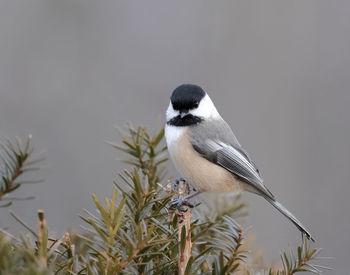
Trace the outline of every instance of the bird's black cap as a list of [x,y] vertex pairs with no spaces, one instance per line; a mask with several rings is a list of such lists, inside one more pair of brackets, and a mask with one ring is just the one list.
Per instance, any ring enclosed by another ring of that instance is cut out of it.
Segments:
[[200,87],[198,85],[190,84],[185,84],[178,86],[173,92],[170,99],[173,106],[174,110],[188,110],[192,109],[197,108],[199,103],[201,100],[206,94],[204,90]]

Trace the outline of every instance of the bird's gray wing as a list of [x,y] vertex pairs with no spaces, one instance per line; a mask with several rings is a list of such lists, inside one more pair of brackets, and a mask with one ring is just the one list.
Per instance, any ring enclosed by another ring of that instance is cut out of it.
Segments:
[[248,155],[242,147],[237,143],[234,145],[226,143],[216,139],[212,139],[198,140],[199,139],[191,141],[193,148],[204,157],[208,160],[224,168],[229,171],[248,184],[255,190],[262,195],[272,199],[274,198],[273,194],[271,193],[263,183],[263,179],[259,176],[259,171],[251,160]]

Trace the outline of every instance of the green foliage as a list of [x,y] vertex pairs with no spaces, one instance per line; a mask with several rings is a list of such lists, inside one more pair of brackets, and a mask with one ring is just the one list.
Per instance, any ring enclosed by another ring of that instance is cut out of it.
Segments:
[[161,130],[153,135],[149,135],[145,127],[138,127],[136,130],[130,123],[128,126],[128,135],[119,130],[119,133],[122,139],[122,145],[116,144],[112,142],[107,142],[113,146],[113,147],[126,153],[130,157],[127,159],[123,159],[122,161],[135,167],[140,169],[143,175],[147,176],[149,187],[156,189],[158,188],[154,185],[160,182],[165,177],[165,170],[162,164],[167,161],[166,153],[167,147],[163,145],[161,145],[164,137],[164,129]]
[[[122,145],[111,143],[114,147],[126,153],[130,159],[124,161],[132,167],[124,171],[114,182],[115,187],[111,197],[102,201],[92,194],[97,213],[87,212],[81,217],[87,226],[82,233],[67,233],[59,239],[51,239],[48,233],[43,211],[38,210],[38,227],[36,231],[28,227],[22,219],[13,214],[14,218],[27,228],[34,237],[35,242],[28,236],[22,236],[17,239],[1,229],[0,238],[0,274],[173,274],[178,274],[179,241],[181,250],[184,245],[186,231],[182,230],[178,241],[178,226],[176,213],[168,209],[170,200],[174,194],[170,187],[170,181],[164,182],[165,174],[166,148],[163,144],[164,129],[150,136],[144,127],[135,128],[128,126],[128,134],[122,134]],[[255,270],[250,262],[252,248],[245,243],[246,235],[242,227],[235,221],[245,214],[245,205],[240,200],[240,195],[233,199],[222,198],[211,205],[204,205],[194,208],[190,229],[192,244],[191,255],[184,274],[254,274]],[[282,254],[282,270],[273,270],[266,267],[262,269],[272,275],[293,274],[300,271],[318,272],[318,266],[310,264],[320,250],[311,249],[306,239],[297,250],[297,256]]]
[[316,259],[317,255],[320,253],[321,249],[311,249],[309,244],[303,235],[303,241],[301,245],[297,247],[297,257],[295,257],[293,252],[291,249],[289,255],[285,252],[281,255],[281,259],[283,266],[283,270],[274,271],[270,270],[269,274],[274,275],[274,274],[279,275],[291,275],[300,272],[308,272],[316,274],[320,274],[322,269],[330,269],[323,266],[309,263],[312,259]]
[[[37,183],[42,181],[24,181],[19,179],[22,174],[31,171],[39,170],[37,169],[39,168],[34,166],[43,159],[39,159],[29,160],[32,156],[33,151],[33,147],[31,147],[31,141],[32,137],[29,135],[24,146],[21,141],[17,136],[14,143],[7,139],[5,143],[0,143],[0,200],[7,200],[10,202],[0,205],[0,207],[5,207],[11,205],[13,200],[20,199],[18,198],[7,198],[4,196],[8,194],[19,188],[22,184],[33,183]],[[23,199],[33,199],[33,197],[28,197],[26,198],[20,198]]]
[[[46,224],[42,210],[38,210],[38,232],[34,233],[37,241],[34,244],[29,236],[21,236],[19,240],[4,232],[0,236],[0,273],[3,274],[53,274],[55,269],[55,265],[59,256],[57,248],[62,244],[59,240],[50,240],[48,237]],[[49,245],[49,241],[52,243]]]

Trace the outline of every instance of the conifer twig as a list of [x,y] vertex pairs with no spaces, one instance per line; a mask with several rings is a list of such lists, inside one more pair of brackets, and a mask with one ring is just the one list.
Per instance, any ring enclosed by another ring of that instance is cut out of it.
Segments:
[[75,265],[75,245],[71,243],[71,240],[70,235],[67,231],[65,234],[65,242],[67,249],[68,257],[72,259],[71,269],[72,273],[74,273],[76,272]]
[[47,265],[47,249],[48,235],[46,221],[44,217],[44,213],[43,210],[39,209],[38,212],[38,237],[37,241],[38,253],[40,259],[41,259],[45,266]]
[[22,142],[17,136],[14,143],[7,138],[5,143],[0,142],[0,200],[9,200],[11,201],[0,206],[1,207],[5,207],[11,205],[13,200],[29,200],[35,198],[31,196],[23,198],[5,198],[4,196],[16,190],[23,184],[39,183],[44,181],[40,180],[35,181],[21,180],[19,179],[21,175],[29,171],[34,171],[40,169],[38,167],[32,166],[43,160],[39,158],[39,159],[30,160],[34,150],[31,144],[32,135],[29,135],[24,145]]

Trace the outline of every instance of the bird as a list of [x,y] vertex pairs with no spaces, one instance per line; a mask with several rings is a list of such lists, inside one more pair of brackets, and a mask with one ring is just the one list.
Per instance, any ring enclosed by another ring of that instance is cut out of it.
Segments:
[[259,195],[265,199],[296,226],[308,239],[314,240],[309,231],[296,217],[281,204],[264,184],[258,168],[246,151],[241,145],[228,124],[220,115],[210,97],[200,86],[193,84],[182,84],[172,92],[169,105],[166,112],[165,137],[170,158],[178,172],[195,188],[196,192],[181,199],[174,200],[171,205],[187,204],[189,199],[198,194],[204,192],[227,193],[241,191],[245,191]]

